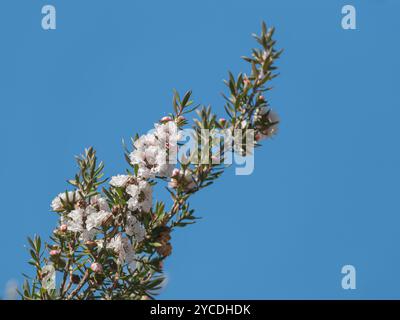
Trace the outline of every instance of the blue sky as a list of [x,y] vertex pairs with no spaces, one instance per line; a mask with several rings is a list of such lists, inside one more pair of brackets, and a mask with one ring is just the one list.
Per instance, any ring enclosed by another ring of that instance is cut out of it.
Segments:
[[[0,120],[1,154],[0,161],[1,234],[0,292],[10,278],[22,281],[21,272],[29,272],[25,246],[27,236],[36,233],[46,237],[56,225],[56,216],[49,211],[49,204],[55,195],[66,188],[65,180],[73,176],[75,169],[74,156],[92,144],[106,164],[106,174],[110,176],[123,171],[125,167],[120,139],[147,131],[157,119],[170,111],[173,87],[182,92],[192,88],[196,102],[211,105],[222,115],[223,100],[220,95],[228,69],[236,73],[247,67],[239,57],[248,54],[254,43],[249,34],[259,31],[262,19],[277,27],[276,40],[285,51],[279,63],[281,75],[274,83],[275,89],[268,97],[281,118],[280,134],[256,152],[255,171],[251,176],[234,176],[234,170],[228,170],[216,184],[196,195],[192,204],[202,219],[198,224],[173,233],[174,253],[165,265],[170,281],[160,298],[341,298],[400,298],[400,213],[399,209],[400,153],[398,147],[400,110],[398,88],[400,46],[398,41],[400,2],[395,0],[331,0],[167,1],[103,1],[53,0],[41,1],[3,0],[0,5],[0,36],[3,44],[0,53]],[[41,30],[41,7],[50,3],[57,8],[57,31]],[[357,11],[357,30],[342,30],[341,25],[341,7],[346,4],[353,4]],[[341,266],[353,264],[357,271],[357,290],[341,289]]]

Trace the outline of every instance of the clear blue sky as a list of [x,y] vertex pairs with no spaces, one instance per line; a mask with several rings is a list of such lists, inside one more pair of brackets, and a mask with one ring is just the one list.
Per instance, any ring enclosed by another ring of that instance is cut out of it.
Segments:
[[[154,1],[2,0],[0,6],[0,125],[1,148],[0,164],[1,234],[0,292],[9,279],[21,280],[20,272],[29,272],[25,248],[26,236],[36,233],[46,237],[56,224],[56,216],[49,212],[49,204],[54,195],[66,188],[65,180],[73,176],[75,169],[74,156],[91,144],[97,148],[99,157],[105,161],[107,176],[122,172],[125,167],[120,141],[140,132],[148,131],[154,121],[170,111],[172,88],[182,91],[192,89],[197,103],[210,104],[221,114],[223,101],[220,95],[228,68],[236,74],[246,66],[238,57],[248,54],[254,43],[249,34],[258,31],[262,19],[277,27],[276,38],[285,51],[279,64],[281,77],[274,82],[275,90],[268,97],[282,119],[280,134],[256,153],[256,171],[250,176],[235,176],[231,169],[214,185],[196,196],[192,204],[203,218],[198,224],[173,234],[174,251],[166,266],[170,282],[160,298],[400,298],[400,214],[399,205],[400,155],[398,140],[400,136],[399,61],[400,2],[396,0],[342,0]],[[41,7],[51,3],[57,8],[57,31],[41,30]],[[357,290],[347,292],[341,288],[341,266],[353,264],[357,271]],[[341,7],[351,3],[357,8],[357,30],[342,30],[341,25]]]

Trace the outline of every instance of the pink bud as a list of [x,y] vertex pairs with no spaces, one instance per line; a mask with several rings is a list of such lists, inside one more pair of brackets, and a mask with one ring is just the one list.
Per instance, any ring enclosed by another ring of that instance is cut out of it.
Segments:
[[172,172],[172,177],[178,177],[180,174],[180,170],[178,168],[174,168]]
[[181,122],[186,120],[186,118],[185,117],[181,115],[181,117],[180,115],[177,119],[177,122]]
[[219,122],[221,125],[225,125],[226,121],[226,119],[225,118],[221,118],[220,117]]
[[163,116],[165,117],[161,118],[160,122],[163,123],[167,122],[172,121],[172,118],[168,116]]
[[68,228],[66,224],[62,224],[59,228],[60,231],[62,232],[66,232]]
[[261,101],[265,101],[265,97],[262,95],[261,95],[257,98]]
[[101,264],[96,262],[95,262],[91,264],[91,267],[90,267],[93,272],[97,273],[101,273],[103,272],[103,268]]
[[61,250],[59,249],[54,249],[49,252],[50,256],[57,256],[61,254]]

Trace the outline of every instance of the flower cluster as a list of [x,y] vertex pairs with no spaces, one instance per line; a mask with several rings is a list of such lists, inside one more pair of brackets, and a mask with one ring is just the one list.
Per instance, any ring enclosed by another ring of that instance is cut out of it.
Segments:
[[[59,215],[59,225],[51,238],[52,244],[46,244],[48,257],[44,255],[40,237],[29,239],[31,260],[30,264],[36,268],[36,275],[31,282],[25,281],[21,295],[23,299],[138,299],[152,298],[163,285],[163,261],[172,253],[171,234],[177,227],[184,227],[195,222],[197,218],[188,202],[191,195],[213,183],[223,172],[225,168],[222,160],[226,152],[249,153],[249,140],[246,135],[234,136],[235,131],[254,132],[256,141],[251,140],[251,150],[262,139],[272,137],[277,131],[278,117],[270,108],[263,94],[269,89],[265,84],[274,77],[274,62],[281,53],[274,50],[273,28],[268,30],[263,23],[261,36],[255,36],[262,49],[254,49],[252,58],[243,57],[251,64],[251,75],[239,74],[236,79],[231,73],[226,83],[230,91],[225,107],[227,118],[218,119],[209,106],[196,110],[198,117],[194,119],[192,129],[197,140],[209,142],[199,145],[200,154],[209,154],[211,161],[199,162],[193,157],[178,159],[183,127],[188,124],[185,116],[199,107],[192,107],[191,92],[187,92],[182,98],[175,91],[173,101],[173,112],[156,123],[152,131],[132,140],[132,150],[126,148],[125,157],[129,166],[125,174],[114,175],[107,184],[108,179],[103,179],[104,163],[98,163],[95,149],[89,148],[77,160],[79,171],[69,182],[75,190],[60,193],[51,203],[52,210]],[[218,154],[211,152],[220,142],[216,139],[204,139],[203,131],[215,134],[220,130],[227,131],[229,138],[224,142],[229,146]],[[170,206],[162,201],[155,201],[153,191],[156,183],[163,183],[170,195],[172,202]],[[61,279],[59,285],[55,285],[56,279]]]
[[258,132],[256,135],[256,141],[260,141],[267,138],[271,137],[277,134],[278,129],[279,117],[274,111],[265,107],[257,109],[254,116],[254,121]]
[[169,177],[173,170],[177,152],[178,141],[181,140],[180,131],[175,121],[163,118],[160,124],[155,124],[154,132],[139,137],[134,143],[135,150],[129,155],[130,159],[132,165],[138,165],[138,176],[145,178],[164,177]]
[[[61,229],[70,231],[79,234],[80,239],[83,241],[93,240],[100,231],[102,226],[105,226],[109,222],[112,216],[107,201],[103,198],[97,195],[90,198],[89,204],[82,199],[78,200],[75,205],[75,209],[61,216]],[[57,197],[53,202],[56,201]]]
[[[104,238],[96,240],[96,237],[100,235],[104,229],[108,226],[116,223],[115,218],[106,199],[98,195],[91,196],[89,201],[85,201],[77,192],[68,192],[70,193],[58,195],[52,202],[52,210],[63,211],[63,206],[59,205],[60,197],[65,204],[68,198],[71,199],[69,203],[73,203],[75,207],[71,212],[67,208],[61,216],[60,225],[56,232],[60,234],[72,233],[88,247],[95,247],[100,251],[106,242],[106,248],[113,250],[118,257],[117,262],[121,265],[127,264],[131,270],[135,269],[136,263],[134,247],[134,243],[138,243],[144,240],[146,235],[146,231],[144,227],[134,215],[134,213],[129,211],[126,214],[126,222],[122,231],[118,233],[110,239],[108,243]],[[49,252],[53,259],[60,256],[61,250],[56,247]],[[135,179],[126,176],[126,181],[135,181]],[[146,209],[150,211],[151,205],[151,197],[150,204],[146,204]],[[143,206],[143,203],[136,200],[139,205]],[[121,182],[121,176],[115,178]],[[136,194],[131,199],[139,198]],[[129,238],[123,236],[123,231]],[[147,187],[151,196],[151,189]],[[94,262],[95,266],[100,263]],[[132,184],[127,187],[135,185]]]

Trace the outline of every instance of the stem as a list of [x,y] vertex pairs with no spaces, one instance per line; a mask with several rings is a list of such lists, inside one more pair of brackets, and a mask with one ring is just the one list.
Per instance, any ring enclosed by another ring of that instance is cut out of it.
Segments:
[[71,300],[74,296],[76,296],[81,289],[85,284],[89,276],[89,269],[86,269],[85,273],[83,277],[78,285],[71,293],[67,298],[67,300]]

